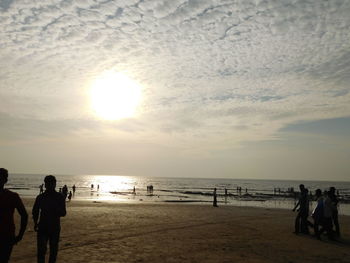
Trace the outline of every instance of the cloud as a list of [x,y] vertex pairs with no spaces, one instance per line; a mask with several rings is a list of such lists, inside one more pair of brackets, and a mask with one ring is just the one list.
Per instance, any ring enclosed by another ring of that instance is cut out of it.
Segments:
[[[0,110],[3,115],[11,116],[28,129],[27,133],[39,136],[44,135],[35,132],[35,125],[46,128],[42,121],[55,120],[62,129],[61,133],[87,125],[93,123],[87,95],[90,82],[105,70],[114,69],[123,71],[143,85],[145,95],[136,127],[124,130],[138,130],[137,135],[147,140],[152,137],[164,144],[200,146],[204,148],[217,147],[232,147],[243,141],[254,141],[274,138],[282,127],[300,120],[313,120],[348,116],[350,112],[349,77],[350,19],[348,15],[350,5],[348,1],[239,1],[218,0],[214,1],[188,1],[184,0],[164,1],[92,1],[2,1],[0,7],[0,96],[4,103]],[[18,124],[6,127],[8,138]],[[106,128],[119,130],[121,125],[111,126]],[[70,119],[80,120],[68,125]]]

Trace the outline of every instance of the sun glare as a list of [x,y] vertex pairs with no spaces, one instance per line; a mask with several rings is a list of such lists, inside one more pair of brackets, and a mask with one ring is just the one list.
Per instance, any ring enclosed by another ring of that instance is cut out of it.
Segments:
[[141,86],[124,74],[119,72],[112,71],[108,71],[96,78],[91,87],[90,95],[91,99],[91,104],[94,111],[100,118],[107,120],[117,120],[134,116],[136,112],[136,110],[141,98]]

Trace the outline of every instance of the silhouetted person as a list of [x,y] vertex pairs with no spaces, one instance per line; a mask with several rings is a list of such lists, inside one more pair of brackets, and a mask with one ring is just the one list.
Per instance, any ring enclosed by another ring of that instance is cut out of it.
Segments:
[[305,188],[303,184],[299,184],[300,191],[300,195],[299,200],[293,209],[294,212],[298,207],[298,212],[297,216],[295,220],[295,229],[294,233],[297,234],[301,231],[302,233],[307,234],[309,233],[308,228],[308,223],[307,219],[309,211],[308,191]]
[[322,223],[323,222],[324,208],[324,201],[322,195],[322,191],[319,189],[318,188],[315,192],[316,200],[316,205],[312,213],[312,216],[314,220],[314,233],[317,238],[320,239],[320,234],[319,227]]
[[72,191],[70,191],[68,195],[68,201],[71,201],[72,197]]
[[333,223],[335,227],[335,232],[337,236],[340,236],[340,231],[338,219],[338,205],[339,201],[336,195],[335,194],[335,189],[334,187],[330,187],[329,193],[329,197],[331,201],[333,210],[332,213],[332,217]]
[[75,194],[76,188],[75,183],[72,187],[73,193],[74,196]]
[[326,231],[328,238],[332,240],[334,238],[333,235],[332,225],[333,227],[332,220],[333,208],[331,198],[330,200],[329,192],[326,191],[325,194],[323,203],[324,203],[322,226],[322,227],[319,232],[321,234],[325,231]]
[[99,183],[97,186],[97,191],[99,191]]
[[136,189],[134,185],[133,189],[133,193],[135,196],[136,192]]
[[217,195],[216,188],[214,188],[213,195],[213,205],[214,207],[218,207],[217,202]]
[[47,243],[49,243],[50,249],[49,263],[55,263],[58,251],[58,247],[60,232],[60,218],[66,215],[65,199],[62,195],[55,190],[56,184],[56,178],[51,175],[46,176],[44,181],[46,190],[43,194],[38,195],[35,201],[32,212],[33,216],[34,224],[34,230],[37,231],[37,263],[44,263],[47,247]]
[[95,189],[94,188],[94,184],[91,184],[91,190]]
[[[25,208],[18,194],[9,190],[4,188],[4,186],[7,182],[8,178],[8,172],[5,168],[0,168],[0,263],[6,263],[9,261],[13,246],[15,244],[22,240],[27,224],[28,216]],[[21,219],[20,230],[18,235],[16,237],[15,232],[14,214],[15,208],[20,215]]]
[[62,188],[62,194],[65,200],[66,200],[68,193],[68,189],[67,185],[64,185]]

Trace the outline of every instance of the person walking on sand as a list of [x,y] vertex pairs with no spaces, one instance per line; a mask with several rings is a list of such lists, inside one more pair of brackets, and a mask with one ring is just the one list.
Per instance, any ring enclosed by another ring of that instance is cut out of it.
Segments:
[[319,189],[318,188],[315,192],[316,200],[316,205],[312,213],[312,216],[314,220],[314,234],[317,239],[320,239],[320,233],[319,226],[322,224],[324,215],[324,200],[322,196],[322,191]]
[[299,206],[297,217],[296,215],[295,222],[295,229],[294,233],[297,234],[301,231],[301,232],[305,234],[309,234],[308,228],[308,224],[307,219],[309,211],[308,192],[305,188],[303,184],[299,184],[300,192],[300,196],[299,200],[293,209],[294,212]]
[[339,238],[340,234],[340,231],[338,219],[338,205],[339,201],[335,193],[335,187],[330,187],[329,193],[329,197],[331,201],[332,205],[332,210],[333,208],[332,215],[332,220],[335,227],[335,233]]
[[216,188],[214,188],[213,195],[213,205],[214,207],[218,207],[217,202],[217,195]]
[[[19,195],[16,193],[4,188],[4,186],[8,180],[8,171],[4,168],[0,168],[0,263],[5,263],[9,262],[10,257],[14,245],[21,241],[25,232],[27,224],[28,219],[28,215],[26,210]],[[15,232],[14,214],[15,208],[21,217],[19,234],[16,237]]]
[[51,175],[46,176],[44,181],[46,190],[43,194],[38,195],[35,201],[32,211],[34,223],[34,229],[37,233],[37,263],[45,263],[45,258],[47,247],[48,242],[50,247],[49,263],[55,263],[57,258],[58,248],[60,233],[60,218],[66,215],[65,199],[62,194],[58,193],[55,189],[56,185],[56,178]]

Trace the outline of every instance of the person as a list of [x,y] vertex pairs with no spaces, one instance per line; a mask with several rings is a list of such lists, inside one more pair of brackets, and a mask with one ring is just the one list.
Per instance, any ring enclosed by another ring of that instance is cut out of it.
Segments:
[[[9,190],[4,188],[4,186],[8,180],[8,171],[4,168],[0,168],[0,262],[5,263],[9,262],[10,256],[14,245],[21,241],[25,232],[27,224],[28,219],[28,215],[26,210],[18,194]],[[14,214],[15,208],[21,217],[19,234],[16,237],[15,232]]]
[[329,239],[332,240],[334,239],[333,232],[332,216],[334,208],[333,208],[331,199],[328,191],[325,191],[324,204],[323,214],[322,227],[319,232],[321,235],[325,230]]
[[335,193],[335,187],[330,187],[329,192],[329,197],[331,201],[333,210],[332,213],[332,220],[335,227],[335,232],[336,236],[340,237],[340,231],[338,217],[338,205],[339,201]]
[[62,188],[62,193],[64,197],[65,201],[66,200],[68,193],[68,189],[67,185],[64,185]]
[[308,227],[308,223],[307,219],[309,211],[308,191],[303,184],[299,185],[300,192],[300,196],[299,200],[293,209],[294,212],[299,206],[297,217],[296,215],[295,222],[295,229],[294,233],[297,234],[301,232],[305,234],[309,234]]
[[76,188],[75,183],[72,187],[73,193],[74,196],[75,194]]
[[56,178],[51,175],[47,175],[44,180],[46,191],[42,194],[38,195],[35,201],[32,211],[33,218],[34,224],[34,229],[37,233],[37,263],[44,263],[47,248],[47,244],[49,241],[50,248],[49,263],[55,263],[57,257],[59,240],[60,232],[60,218],[66,215],[65,199],[62,194],[56,192]]
[[133,194],[136,195],[136,189],[134,185],[133,190]]
[[321,224],[323,220],[323,218],[324,210],[323,212],[324,206],[322,194],[322,191],[319,189],[318,188],[315,192],[316,200],[316,205],[312,213],[312,216],[314,220],[314,233],[316,237],[316,238],[320,239],[320,236],[319,227]]
[[72,197],[72,191],[70,191],[68,195],[68,201],[71,201]]
[[214,188],[213,197],[213,205],[214,207],[218,207],[217,202],[217,197],[216,188]]

